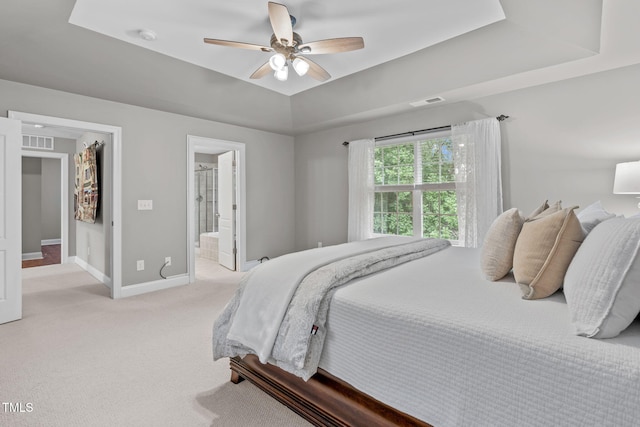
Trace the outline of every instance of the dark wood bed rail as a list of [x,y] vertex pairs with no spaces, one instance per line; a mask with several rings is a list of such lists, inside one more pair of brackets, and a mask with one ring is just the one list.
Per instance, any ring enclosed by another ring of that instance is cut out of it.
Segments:
[[249,355],[243,358],[235,357],[230,359],[231,381],[237,383],[246,379],[316,426],[410,426],[433,427],[428,424],[382,403],[363,393],[321,369],[307,382],[296,376],[286,372],[273,365],[260,363],[256,356]]

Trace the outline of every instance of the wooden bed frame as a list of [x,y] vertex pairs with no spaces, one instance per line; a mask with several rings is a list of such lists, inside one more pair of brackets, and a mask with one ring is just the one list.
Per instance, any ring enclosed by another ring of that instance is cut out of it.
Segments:
[[248,355],[243,358],[235,357],[230,359],[231,381],[237,384],[245,378],[316,426],[354,426],[358,425],[375,426],[410,426],[433,427],[428,424],[378,401],[351,386],[321,369],[307,382],[271,364],[262,364],[255,355]]

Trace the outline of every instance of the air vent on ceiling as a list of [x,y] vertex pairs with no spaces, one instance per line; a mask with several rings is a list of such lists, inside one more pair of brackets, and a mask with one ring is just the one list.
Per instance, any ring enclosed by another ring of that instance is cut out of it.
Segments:
[[441,102],[445,100],[445,99],[439,96],[437,96],[431,98],[414,102],[410,103],[410,105],[414,107],[418,107],[432,104]]

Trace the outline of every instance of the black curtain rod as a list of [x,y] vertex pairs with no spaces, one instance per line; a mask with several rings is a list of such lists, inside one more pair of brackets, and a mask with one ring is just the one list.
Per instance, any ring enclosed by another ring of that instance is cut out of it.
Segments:
[[[383,136],[374,138],[375,141],[379,141],[401,137],[406,136],[413,136],[421,134],[434,132],[451,129],[451,125],[446,125],[448,126],[443,126],[426,129],[419,130],[408,132]],[[495,118],[499,121],[503,121],[510,117],[503,114]],[[346,141],[341,145],[348,146],[350,142]]]

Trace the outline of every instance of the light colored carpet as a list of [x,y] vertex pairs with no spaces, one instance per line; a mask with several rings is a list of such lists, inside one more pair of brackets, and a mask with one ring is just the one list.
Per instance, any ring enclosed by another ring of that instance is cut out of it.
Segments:
[[32,412],[7,412],[8,405],[0,405],[0,426],[309,426],[305,421],[246,381],[236,385],[229,383],[228,358],[213,363],[211,353],[211,331],[213,322],[233,293],[241,275],[199,259],[197,279],[195,284],[118,300],[108,299],[108,289],[78,267],[70,264],[40,267],[23,270],[23,320],[0,326],[0,403],[31,403]]

